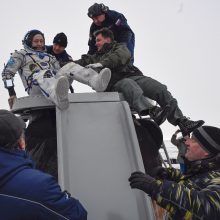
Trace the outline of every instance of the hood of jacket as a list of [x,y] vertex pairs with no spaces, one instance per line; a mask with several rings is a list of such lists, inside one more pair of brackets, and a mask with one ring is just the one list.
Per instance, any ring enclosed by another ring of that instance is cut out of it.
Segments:
[[15,175],[22,170],[25,169],[33,168],[34,167],[34,163],[25,151],[17,149],[11,150],[4,149],[0,147],[0,188],[5,184]]
[[28,51],[30,53],[46,53],[46,46],[44,46],[44,50],[41,51],[35,50],[34,49],[30,47],[25,44],[23,45],[24,49],[24,50]]

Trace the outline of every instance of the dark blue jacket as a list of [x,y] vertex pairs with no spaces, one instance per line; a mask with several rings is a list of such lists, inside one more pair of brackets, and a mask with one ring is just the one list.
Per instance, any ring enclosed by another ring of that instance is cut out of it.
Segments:
[[25,151],[17,150],[10,151],[0,148],[0,219],[7,220],[58,220],[68,219],[73,220],[87,220],[87,213],[79,201],[73,198],[66,192],[61,191],[60,187],[52,176],[42,172],[33,168],[34,166],[33,161],[28,156]]
[[95,41],[94,32],[104,27],[106,27],[110,28],[113,32],[114,36],[114,40],[120,43],[126,43],[128,48],[131,53],[132,58],[133,56],[134,47],[135,41],[135,37],[133,32],[127,22],[127,20],[124,15],[120,13],[113,10],[108,10],[105,14],[105,19],[101,26],[97,26],[93,22],[90,27],[89,39],[88,46],[89,44],[89,49],[88,54],[94,54],[97,50],[96,46],[95,45]]
[[60,66],[62,67],[69,62],[72,61],[72,58],[66,51],[65,49],[61,54],[55,54],[53,51],[53,47],[51,44],[50,46],[46,46],[46,49],[47,53],[48,53],[56,57],[56,58],[59,62]]

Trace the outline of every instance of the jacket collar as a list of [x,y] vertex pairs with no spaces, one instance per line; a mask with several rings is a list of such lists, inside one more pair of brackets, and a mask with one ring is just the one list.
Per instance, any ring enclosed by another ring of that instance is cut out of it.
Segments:
[[115,41],[110,43],[105,43],[99,52],[98,50],[97,53],[98,54],[103,54],[111,50],[115,44],[116,42]]
[[220,168],[220,153],[216,155],[209,158],[204,159],[190,162],[191,161],[186,161],[185,166],[186,164],[186,169],[185,174],[193,174],[206,172],[211,170],[215,170]]
[[26,45],[24,45],[24,50],[28,52],[29,53],[35,54],[38,53],[45,53],[46,55],[46,46],[45,46],[43,51],[38,51],[31,48]]
[[27,169],[34,168],[34,162],[31,160],[26,151],[15,149],[10,150],[0,147],[0,187],[5,184],[15,175],[20,172],[24,169]]

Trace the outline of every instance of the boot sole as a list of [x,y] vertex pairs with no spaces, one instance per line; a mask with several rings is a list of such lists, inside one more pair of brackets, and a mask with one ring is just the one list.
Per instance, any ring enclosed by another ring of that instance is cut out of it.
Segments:
[[170,106],[168,105],[164,107],[163,112],[162,111],[160,118],[161,116],[161,120],[155,121],[158,125],[159,126],[163,123],[164,123],[167,118],[168,114],[169,114]]
[[189,129],[188,128],[186,134],[189,134],[196,129],[202,126],[205,122],[202,120],[200,120],[197,125]]
[[61,76],[58,80],[55,91],[56,92],[57,102],[57,107],[62,110],[67,109],[69,105],[68,94],[69,86],[69,82],[67,78],[63,76]]
[[98,88],[96,88],[97,93],[98,92],[102,92],[106,90],[108,86],[109,82],[111,78],[111,70],[109,68],[105,68],[101,70],[101,73],[100,71],[98,78],[99,76],[99,80],[100,82]]

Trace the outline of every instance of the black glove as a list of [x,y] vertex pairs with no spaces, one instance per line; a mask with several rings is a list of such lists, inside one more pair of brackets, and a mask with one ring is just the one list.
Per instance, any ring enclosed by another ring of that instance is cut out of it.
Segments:
[[167,169],[162,167],[163,166],[158,166],[154,168],[153,168],[151,172],[149,173],[152,177],[162,179],[166,179],[168,177],[168,173]]
[[142,173],[142,172],[139,171],[137,172],[132,173],[129,179],[128,179],[130,183],[131,188],[136,188],[141,190],[148,194],[152,191],[153,181],[154,183],[155,179],[147,174]]

